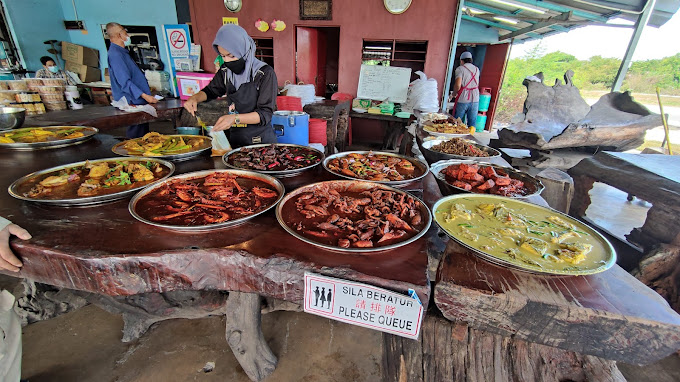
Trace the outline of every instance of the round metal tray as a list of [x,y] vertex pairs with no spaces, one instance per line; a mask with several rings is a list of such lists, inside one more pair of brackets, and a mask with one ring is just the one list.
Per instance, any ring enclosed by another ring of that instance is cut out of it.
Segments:
[[541,181],[528,174],[516,170],[510,167],[504,167],[486,162],[482,162],[474,160],[446,160],[434,163],[430,166],[430,170],[437,180],[439,184],[449,191],[448,194],[465,192],[466,193],[475,193],[452,185],[446,181],[444,176],[440,173],[448,166],[462,164],[476,164],[480,166],[492,167],[495,169],[501,169],[507,173],[510,178],[519,180],[523,182],[530,193],[526,195],[512,197],[515,198],[524,198],[540,194],[543,190],[545,188]]
[[[121,199],[133,194],[143,188],[151,185],[157,182],[160,182],[169,177],[174,173],[175,167],[173,163],[167,161],[154,158],[131,157],[124,159],[128,161],[151,162],[158,163],[170,169],[167,175],[153,183],[123,191],[111,194],[88,197],[65,199],[55,199],[49,200],[26,197],[18,193],[17,190],[21,185],[37,177],[54,172],[60,171],[67,168],[83,165],[89,161],[83,161],[55,167],[39,171],[26,175],[12,183],[8,188],[9,195],[21,200],[59,206],[83,206],[103,203]],[[90,160],[89,163],[93,164],[110,161],[120,161],[122,158],[106,158],[104,159]]]
[[300,148],[308,150],[314,153],[319,157],[319,161],[312,165],[296,169],[272,171],[250,169],[239,167],[229,163],[228,158],[238,152],[244,149],[251,149],[271,146],[271,144],[259,144],[255,145],[251,145],[238,148],[228,152],[222,156],[223,163],[230,168],[251,171],[273,176],[280,178],[284,178],[296,176],[304,172],[312,169],[321,164],[324,159],[324,154],[320,151],[311,147],[293,144],[274,144],[278,147],[282,146]]
[[84,136],[70,139],[63,139],[52,141],[29,143],[0,143],[0,148],[3,148],[17,150],[34,150],[58,148],[80,144],[90,139],[99,132],[98,128],[85,126],[51,126],[47,127],[27,127],[16,129],[0,131],[0,133],[5,133],[9,132],[16,133],[26,129],[60,130],[71,128],[82,128]]
[[422,141],[423,155],[429,163],[437,162],[442,160],[455,159],[470,159],[480,161],[487,161],[495,157],[500,157],[501,153],[497,150],[487,146],[482,145],[472,141],[467,141],[471,145],[489,154],[489,157],[473,157],[449,154],[442,153],[437,151],[431,150],[431,147],[440,143],[448,141],[448,139],[434,139],[432,140]]
[[447,234],[452,239],[464,247],[470,250],[479,257],[485,260],[500,266],[529,273],[570,276],[596,274],[604,271],[612,267],[616,263],[617,255],[610,242],[598,232],[589,226],[569,216],[551,208],[541,206],[517,199],[510,199],[514,203],[518,203],[529,208],[542,210],[550,214],[558,215],[563,219],[568,222],[575,225],[580,230],[587,233],[597,239],[604,246],[606,259],[600,267],[580,270],[548,270],[532,266],[518,261],[517,263],[511,262],[493,255],[473,246],[469,245],[452,233],[447,230],[439,221],[437,212],[443,204],[460,198],[473,199],[491,204],[504,202],[505,204],[509,199],[502,196],[483,194],[467,194],[450,195],[440,199],[436,202],[432,208],[433,214],[433,219],[439,228]]
[[[131,200],[128,207],[129,211],[134,218],[144,223],[165,229],[182,232],[203,232],[231,227],[239,225],[264,213],[272,208],[284,197],[285,191],[284,185],[277,179],[268,175],[242,170],[227,169],[225,170],[207,170],[192,172],[172,177],[148,187],[136,194]],[[140,199],[155,190],[169,183],[183,179],[192,179],[203,178],[214,173],[227,173],[239,176],[257,179],[265,182],[276,189],[279,193],[279,197],[269,206],[261,211],[248,216],[237,219],[215,224],[195,226],[183,226],[164,224],[148,220],[139,215],[136,211],[136,206]]]
[[[301,187],[286,195],[276,208],[276,216],[279,223],[286,231],[295,237],[305,242],[328,250],[352,253],[361,253],[385,251],[401,247],[411,243],[417,240],[426,234],[431,224],[432,218],[430,211],[422,200],[405,191],[384,185],[370,182],[360,181],[336,180],[338,181],[328,181],[316,183]],[[299,234],[295,229],[288,226],[283,219],[282,214],[282,210],[285,204],[301,193],[309,192],[320,187],[326,187],[342,192],[346,191],[359,192],[374,188],[379,188],[410,196],[418,203],[423,221],[427,223],[418,234],[404,241],[385,246],[366,248],[343,248],[318,242]]]
[[[347,151],[328,156],[323,162],[323,167],[329,172],[340,177],[351,180],[356,180],[398,187],[406,185],[424,178],[429,172],[429,168],[427,164],[421,161],[416,158],[389,152],[373,151]],[[374,181],[352,177],[334,171],[328,168],[328,164],[331,160],[344,157],[350,154],[359,154],[366,155],[370,153],[380,155],[390,156],[408,160],[416,167],[420,169],[423,173],[418,177],[397,181]]]
[[[150,156],[144,158],[158,158],[175,161],[181,161],[191,159],[200,155],[212,149],[212,138],[208,136],[204,136],[175,134],[173,135],[165,135],[168,137],[183,137],[192,138],[199,137],[205,139],[208,143],[203,147],[197,150],[184,153],[166,155]],[[123,156],[139,156],[137,155],[128,154],[128,152],[123,146],[128,140],[115,144],[111,149],[113,153]]]

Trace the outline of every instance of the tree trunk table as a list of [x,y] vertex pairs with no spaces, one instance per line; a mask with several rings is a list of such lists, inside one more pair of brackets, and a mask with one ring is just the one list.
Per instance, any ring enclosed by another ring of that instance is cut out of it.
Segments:
[[339,123],[341,120],[340,116],[349,113],[351,101],[323,100],[323,101],[311,103],[304,106],[303,110],[312,118],[317,118],[327,120],[327,136],[326,155],[331,155],[335,153],[336,146],[339,151],[344,151],[345,145],[345,137],[348,127],[346,123]]
[[380,114],[358,113],[352,110],[349,114],[350,118],[374,120],[380,121],[382,127],[384,131],[383,142],[380,150],[390,149],[388,150],[394,150],[400,137],[404,133],[411,118],[400,118],[392,115]]
[[[272,210],[236,227],[205,233],[179,233],[144,224],[134,219],[127,210],[129,199],[88,207],[65,208],[18,201],[5,192],[0,194],[0,214],[29,230],[34,237],[26,242],[13,238],[11,246],[25,264],[20,273],[6,273],[59,287],[113,296],[133,296],[151,292],[188,291],[231,291],[227,305],[229,322],[227,340],[252,380],[258,380],[272,372],[275,360],[259,333],[259,309],[253,307],[256,295],[302,304],[304,293],[304,273],[310,271],[385,288],[402,293],[414,288],[427,310],[431,292],[428,274],[428,256],[433,240],[439,240],[434,228],[422,239],[394,250],[367,254],[346,254],[322,249],[294,238],[280,227]],[[5,189],[16,179],[31,172],[67,163],[115,156],[109,150],[118,141],[110,136],[98,134],[91,140],[79,145],[58,149],[34,151],[0,151],[0,187]],[[224,168],[221,159],[203,156],[176,164],[176,174],[214,168]],[[289,191],[301,185],[333,178],[319,166],[316,170],[297,177],[282,180]],[[425,181],[412,187],[422,187],[423,198],[431,205],[438,194],[436,182],[430,175]]]
[[571,216],[584,217],[591,200],[588,194],[594,182],[601,182],[640,198],[652,204],[643,227],[634,229],[627,237],[628,240],[640,246],[647,252],[656,245],[662,243],[680,245],[680,222],[677,218],[680,214],[680,157],[655,154],[633,154],[609,152],[599,152],[591,158],[585,159],[568,171],[573,178],[575,190],[570,212]]
[[96,127],[102,131],[160,120],[172,119],[174,122],[179,115],[182,108],[182,101],[178,99],[170,99],[160,101],[154,105],[159,117],[155,117],[145,112],[124,112],[112,106],[90,105],[86,105],[83,109],[77,110],[50,111],[44,114],[26,117],[23,127],[42,126],[75,125]]

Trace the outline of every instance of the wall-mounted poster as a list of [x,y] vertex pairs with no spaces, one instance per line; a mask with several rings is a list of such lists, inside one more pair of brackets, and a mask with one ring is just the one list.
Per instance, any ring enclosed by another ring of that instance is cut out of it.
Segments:
[[300,0],[300,20],[332,20],[332,0]]

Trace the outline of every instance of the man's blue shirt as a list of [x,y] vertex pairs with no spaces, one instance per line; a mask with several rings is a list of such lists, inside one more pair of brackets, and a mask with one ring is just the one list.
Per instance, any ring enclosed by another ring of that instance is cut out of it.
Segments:
[[142,94],[151,94],[149,86],[144,74],[133,60],[128,51],[124,48],[112,43],[109,48],[108,53],[108,63],[112,92],[114,100],[119,100],[124,96],[127,100],[129,104],[136,104],[134,105],[146,104],[146,101],[142,98]]

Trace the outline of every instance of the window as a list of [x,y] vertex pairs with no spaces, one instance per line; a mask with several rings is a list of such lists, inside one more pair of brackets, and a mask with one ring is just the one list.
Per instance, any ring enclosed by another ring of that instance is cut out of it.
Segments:
[[273,38],[253,38],[256,46],[255,55],[256,58],[266,63],[274,69],[274,59]]
[[362,64],[407,67],[412,68],[412,80],[417,79],[416,71],[424,71],[427,49],[427,41],[384,40],[363,40]]

